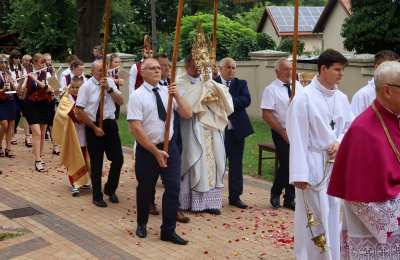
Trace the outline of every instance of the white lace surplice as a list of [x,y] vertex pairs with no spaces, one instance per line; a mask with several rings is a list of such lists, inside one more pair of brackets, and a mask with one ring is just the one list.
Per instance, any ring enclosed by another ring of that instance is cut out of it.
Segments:
[[342,236],[341,241],[341,259],[349,260],[356,259],[362,260],[365,259],[400,259],[400,232],[399,228],[400,208],[400,196],[395,199],[380,203],[357,203],[345,201],[343,205],[344,209],[344,219]]

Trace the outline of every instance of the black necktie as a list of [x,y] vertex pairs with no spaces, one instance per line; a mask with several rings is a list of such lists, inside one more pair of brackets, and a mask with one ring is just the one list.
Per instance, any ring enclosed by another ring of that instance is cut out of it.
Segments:
[[161,98],[159,93],[158,92],[159,88],[157,87],[155,87],[152,89],[156,97],[157,107],[158,114],[160,119],[163,121],[167,120],[166,119],[166,111]]
[[290,83],[284,83],[283,85],[287,88],[289,98],[290,96],[291,98],[291,87]]

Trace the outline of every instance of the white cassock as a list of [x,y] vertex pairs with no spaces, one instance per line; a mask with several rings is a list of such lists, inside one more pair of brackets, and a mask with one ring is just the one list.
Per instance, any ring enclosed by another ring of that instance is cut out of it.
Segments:
[[[306,182],[315,187],[303,192],[296,188],[296,204],[294,228],[294,251],[296,259],[303,260],[315,260],[330,259],[335,260],[340,258],[340,203],[338,199],[327,195],[327,187],[330,180],[323,177],[332,170],[331,164],[326,167],[328,147],[334,143],[339,142],[350,125],[353,117],[347,96],[337,89],[330,90],[321,85],[315,76],[312,82],[304,90],[296,95],[289,107],[287,115],[286,126],[290,144],[290,160],[289,164],[290,172],[289,180],[291,184],[295,182]],[[306,228],[307,222],[305,200],[316,218],[322,225],[315,226],[314,237],[324,232],[327,240],[328,250],[324,253],[314,245],[310,231]]]
[[351,105],[352,111],[355,117],[356,117],[367,109],[372,103],[375,99],[376,97],[376,90],[374,82],[374,79],[371,79],[365,86],[360,89],[354,94],[352,98]]

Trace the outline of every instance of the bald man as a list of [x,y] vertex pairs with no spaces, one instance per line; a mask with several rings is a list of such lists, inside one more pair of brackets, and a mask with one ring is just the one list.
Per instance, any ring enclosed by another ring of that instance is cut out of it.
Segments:
[[[147,58],[142,65],[142,71],[143,83],[135,90],[130,94],[127,110],[127,119],[129,123],[131,133],[133,134],[137,142],[136,153],[135,173],[138,184],[136,192],[137,208],[137,224],[136,235],[141,238],[147,237],[147,231],[146,227],[149,219],[149,206],[153,199],[153,194],[158,177],[160,174],[165,190],[162,201],[162,221],[160,238],[164,241],[168,241],[180,245],[185,245],[189,242],[182,238],[175,232],[176,224],[176,218],[179,202],[180,180],[180,156],[176,142],[172,137],[174,133],[173,123],[170,124],[168,153],[163,150],[165,122],[167,114],[166,109],[169,95],[173,95],[174,99],[173,107],[181,117],[187,119],[193,115],[190,107],[184,99],[177,91],[175,82],[167,86],[160,84],[161,76],[161,67],[159,62],[153,58]],[[170,119],[174,120],[173,112]]]
[[236,61],[229,57],[226,57],[220,61],[219,72],[220,70],[220,75],[215,80],[218,82],[227,86],[232,97],[234,106],[234,112],[228,117],[229,121],[227,129],[225,131],[225,145],[226,153],[229,163],[229,172],[228,176],[229,184],[229,204],[236,207],[244,209],[248,206],[239,198],[243,192],[243,154],[245,142],[245,138],[254,132],[251,123],[245,109],[251,104],[251,98],[246,81],[235,77],[236,71]]
[[[111,162],[108,179],[104,187],[104,193],[108,195],[111,203],[118,203],[119,200],[116,194],[116,190],[119,182],[120,173],[123,163],[123,156],[121,143],[117,124],[115,120],[115,104],[119,105],[123,105],[123,98],[112,78],[103,78],[103,64],[100,59],[92,63],[92,77],[88,80],[80,87],[76,103],[78,117],[85,125],[85,130],[87,145],[91,163],[91,178],[93,193],[93,204],[99,207],[108,207],[103,198],[101,182],[104,153]],[[103,128],[98,127],[100,118],[99,112],[100,90],[103,85],[105,87],[103,117]]]
[[[291,94],[291,87],[290,83],[291,79],[291,73],[292,65],[285,57],[276,62],[275,67],[276,79],[269,84],[264,90],[261,102],[262,115],[263,119],[270,127],[273,141],[275,145],[279,162],[279,166],[276,172],[275,177],[271,191],[270,201],[271,205],[274,209],[278,209],[281,206],[280,201],[280,197],[283,190],[285,190],[283,207],[293,210],[295,209],[295,191],[294,186],[289,184],[289,145],[288,136],[286,132],[286,114],[289,106],[289,102]],[[296,93],[300,84],[300,83],[296,81]]]

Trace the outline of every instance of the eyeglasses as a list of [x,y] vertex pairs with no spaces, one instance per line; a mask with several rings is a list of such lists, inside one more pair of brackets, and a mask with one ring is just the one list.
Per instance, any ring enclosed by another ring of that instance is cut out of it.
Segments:
[[8,64],[8,61],[6,60],[0,60],[0,64]]

